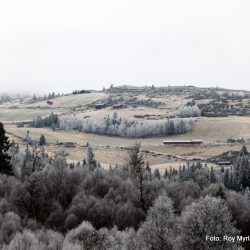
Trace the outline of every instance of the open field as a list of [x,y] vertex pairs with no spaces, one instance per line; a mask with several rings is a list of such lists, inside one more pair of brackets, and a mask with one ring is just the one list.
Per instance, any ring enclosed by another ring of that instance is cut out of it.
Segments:
[[[48,115],[52,112],[60,114],[66,113],[74,114],[75,116],[88,117],[92,119],[100,119],[107,115],[112,116],[115,111],[120,116],[132,120],[147,122],[151,122],[157,120],[166,119],[169,115],[173,115],[176,109],[186,104],[191,99],[185,99],[186,95],[171,95],[164,93],[154,93],[149,95],[143,93],[134,95],[140,100],[151,100],[162,103],[159,107],[138,105],[134,107],[130,104],[127,108],[119,109],[115,109],[109,107],[99,110],[85,106],[95,101],[102,101],[108,98],[108,94],[101,92],[95,92],[87,94],[71,95],[59,97],[52,100],[54,104],[49,107],[45,101],[31,104],[24,104],[16,105],[20,108],[10,108],[12,105],[1,106],[0,111],[0,120],[5,122],[5,128],[11,140],[13,139],[17,142],[23,143],[22,139],[26,137],[28,129],[33,139],[38,142],[41,134],[44,134],[47,141],[46,150],[49,154],[53,154],[60,150],[64,149],[68,154],[68,160],[76,162],[81,161],[86,157],[86,146],[87,142],[92,145],[97,161],[107,167],[111,164],[113,166],[117,164],[122,165],[127,163],[128,157],[128,148],[136,142],[141,143],[141,147],[146,161],[148,161],[153,169],[157,167],[162,173],[166,168],[177,167],[186,161],[199,158],[203,160],[230,150],[238,151],[243,145],[230,145],[226,144],[227,139],[232,138],[238,139],[243,138],[246,140],[250,138],[250,117],[234,116],[210,118],[199,118],[191,132],[183,135],[175,135],[170,138],[180,138],[184,139],[195,138],[199,138],[205,141],[204,145],[200,146],[183,146],[179,147],[162,145],[162,141],[167,137],[158,137],[142,139],[136,139],[104,136],[93,134],[81,133],[75,130],[70,131],[60,130],[53,131],[49,128],[17,128],[15,124],[11,124],[11,122],[24,121],[30,121],[37,115],[43,116]],[[76,143],[76,148],[65,148],[64,145],[57,145],[58,141],[59,143],[70,142]],[[134,96],[130,93],[122,92],[118,95],[125,100]],[[198,102],[205,103],[211,99],[205,99]],[[246,147],[250,150],[250,146]]]
[[242,117],[236,116],[238,117],[206,118],[202,118],[198,120],[192,132],[188,134],[185,135],[185,137],[197,137],[210,141],[225,141],[230,138],[246,138],[244,139],[250,138],[250,117]]
[[[147,107],[134,108],[130,107],[125,109],[114,109],[109,107],[107,108],[98,110],[94,110],[88,109],[90,110],[84,110],[84,111],[80,113],[76,113],[76,116],[83,117],[89,117],[93,119],[99,119],[104,117],[108,115],[112,117],[115,111],[117,113],[119,117],[126,118],[132,120],[146,121],[145,120],[145,118],[139,118],[139,116],[145,116],[145,115],[152,119],[152,118],[158,120],[162,119],[166,119],[167,114],[166,110],[162,110],[154,108],[145,108]],[[151,120],[146,120],[149,121]]]
[[34,117],[38,116],[37,115],[41,116],[45,116],[51,114],[51,112],[53,112],[59,114],[63,112],[63,110],[55,109],[52,110],[48,108],[49,109],[33,109],[21,108],[9,109],[1,108],[0,111],[0,121],[4,122],[3,123],[17,122],[24,121],[22,122],[28,121],[32,121]]
[[[250,138],[250,117],[227,117],[223,118],[202,118],[197,121],[192,132],[184,135],[174,136],[177,138],[199,138],[203,139],[208,142],[213,142],[220,141],[225,142],[229,138]],[[27,130],[29,129],[33,137],[38,140],[39,136],[43,134],[47,135],[49,143],[56,143],[56,141],[73,141],[79,144],[83,145],[89,142],[94,145],[100,145],[123,146],[127,146],[132,144],[136,139],[123,138],[117,137],[111,137],[92,134],[80,133],[77,131],[64,131],[60,130],[54,131],[48,128],[18,128],[14,125],[7,125],[6,128],[7,131],[22,136],[26,135]],[[136,141],[141,142],[143,146],[146,145],[161,145],[163,140],[167,137],[153,137],[155,138],[138,139]]]
[[[112,116],[115,111],[120,117],[130,119],[143,121],[141,120],[157,120],[164,119],[169,116],[174,114],[175,110],[176,110],[181,106],[185,105],[189,100],[183,98],[179,96],[171,96],[167,95],[159,97],[150,98],[144,95],[137,95],[138,100],[147,100],[149,99],[154,101],[163,103],[160,108],[156,108],[148,106],[142,106],[134,108],[130,106],[124,109],[113,109],[112,107],[108,107],[103,109],[97,110],[89,109],[83,110],[74,114],[77,116],[88,116],[92,118],[101,118],[108,115]],[[146,116],[146,118],[140,117],[138,116]],[[125,94],[124,99],[127,98]]]
[[[148,146],[146,149],[156,153],[173,155],[180,158],[188,160],[195,158],[197,158],[206,160],[206,159],[212,157],[210,156],[215,156],[227,151],[239,151],[242,147],[242,145],[236,144],[238,145],[217,144],[215,145],[208,145],[192,147],[191,146],[187,147],[183,146],[184,147],[165,146],[157,147]],[[250,147],[248,144],[247,147],[250,151]]]
[[[53,106],[51,107],[56,108],[60,107],[67,108],[76,107],[80,105],[85,105],[89,104],[98,100],[101,100],[107,96],[105,93],[95,92],[91,93],[81,94],[75,95],[71,94],[71,95],[64,96],[55,98],[50,100],[51,101],[53,102]],[[48,106],[46,101],[41,101],[43,102],[39,102],[31,104],[27,104],[28,107],[39,107]]]
[[[217,155],[230,150],[237,151],[243,146],[241,145],[228,145],[225,143],[213,143],[217,140],[225,140],[230,137],[232,130],[236,138],[241,138],[241,135],[248,134],[250,135],[250,126],[248,126],[250,118],[236,117],[230,117],[226,118],[208,118],[200,119],[192,132],[182,137],[185,138],[196,138],[198,137],[210,142],[200,146],[185,146],[179,147],[162,145],[162,142],[166,137],[160,137],[141,139],[136,140],[127,138],[113,137],[104,136],[92,134],[80,133],[77,131],[64,131],[60,130],[54,131],[48,128],[17,128],[14,124],[5,126],[8,136],[18,142],[22,142],[20,138],[25,138],[28,129],[33,138],[38,141],[41,134],[45,135],[47,143],[49,144],[46,148],[47,151],[52,154],[62,149],[67,150],[69,161],[82,161],[86,156],[86,143],[88,142],[93,146],[96,157],[97,160],[106,166],[118,164],[126,164],[128,157],[127,149],[123,149],[130,146],[136,141],[141,143],[144,153],[146,162],[147,160],[153,168],[159,167],[161,170],[173,166],[179,166],[181,163],[191,159],[198,158],[205,160],[210,157]],[[68,141],[76,143],[76,148],[66,148],[63,146],[56,145],[57,142],[66,142]],[[230,124],[227,126],[238,126],[239,129],[222,129],[226,124]],[[209,127],[205,125],[209,123]]]
[[[53,131],[49,128],[18,128],[14,125],[5,125],[6,131],[7,131],[19,136],[24,137],[26,136],[28,130],[30,131],[31,135],[35,140],[39,140],[40,134],[44,134],[47,139],[47,142],[50,143],[55,144],[57,141],[62,142],[71,141],[76,143],[80,145],[86,145],[87,142],[91,143],[91,145],[96,146],[128,146],[132,144],[136,140],[127,138],[111,137],[92,134],[80,133],[79,132],[74,130],[72,131],[67,131],[61,130]],[[159,141],[160,143],[160,138],[154,139],[146,139],[147,141],[154,142]],[[141,141],[143,140],[139,140],[137,141]]]
[[53,102],[53,105],[49,106],[47,103],[47,100],[34,102],[35,103],[28,103],[24,102],[20,103],[20,100],[14,100],[10,102],[7,102],[3,104],[0,104],[0,109],[6,109],[10,110],[14,108],[25,109],[29,108],[28,109],[32,108],[37,109],[43,108],[42,109],[61,109],[75,108],[73,107],[83,106],[99,100],[102,101],[106,96],[107,98],[107,94],[99,92],[94,92],[90,93],[74,95],[72,94],[54,98],[49,100]]

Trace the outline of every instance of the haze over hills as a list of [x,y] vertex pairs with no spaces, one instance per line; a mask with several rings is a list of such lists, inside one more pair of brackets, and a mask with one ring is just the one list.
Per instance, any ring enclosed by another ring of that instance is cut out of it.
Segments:
[[80,84],[76,85],[74,84],[70,84],[70,86],[65,89],[64,87],[56,89],[53,88],[53,87],[42,91],[37,88],[32,87],[28,90],[17,90],[13,91],[9,90],[3,91],[3,88],[1,88],[0,93],[0,95],[8,95],[12,97],[25,96],[33,96],[31,95],[35,94],[38,96],[43,96],[51,92],[63,94],[71,94],[73,90],[82,89],[84,89],[92,91],[100,91],[104,89],[102,88],[108,89],[112,84],[114,87],[123,88],[139,88],[144,89],[142,88],[154,86],[158,88],[165,88],[169,86],[173,88],[190,87],[198,88],[203,89],[210,89],[238,91],[250,91],[247,87],[245,88],[238,88],[236,84],[234,88],[228,88],[224,86],[216,84],[212,85],[208,85],[202,86],[202,84],[200,85],[186,84],[178,84],[180,85],[172,84],[154,84],[156,83],[148,84],[140,84],[142,85],[134,84],[123,84],[112,83],[108,84],[100,85],[100,87],[96,89],[91,87],[91,84],[89,87],[85,87],[89,85],[87,84]]

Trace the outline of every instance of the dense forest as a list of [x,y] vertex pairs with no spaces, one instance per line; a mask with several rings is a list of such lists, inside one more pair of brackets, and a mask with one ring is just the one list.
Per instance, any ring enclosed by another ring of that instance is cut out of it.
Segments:
[[0,249],[18,250],[23,249],[60,249],[69,250],[92,249],[214,249],[244,249],[250,247],[246,242],[214,241],[206,240],[206,236],[248,236],[250,232],[250,167],[246,147],[242,148],[233,167],[228,169],[217,169],[209,168],[198,161],[181,166],[177,169],[171,168],[162,175],[158,169],[152,171],[149,164],[145,161],[139,144],[132,145],[128,152],[128,164],[121,166],[112,166],[108,169],[103,169],[95,159],[94,151],[89,143],[87,158],[77,163],[68,163],[65,152],[60,151],[53,158],[47,155],[43,147],[27,145],[25,152],[21,151],[18,144],[9,142],[2,124],[0,124]]

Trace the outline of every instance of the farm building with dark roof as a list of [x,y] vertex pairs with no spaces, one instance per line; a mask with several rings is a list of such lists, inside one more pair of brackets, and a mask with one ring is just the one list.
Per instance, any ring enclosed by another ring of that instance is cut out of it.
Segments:
[[200,145],[204,143],[205,142],[201,139],[172,139],[168,140],[164,140],[163,143],[165,145]]

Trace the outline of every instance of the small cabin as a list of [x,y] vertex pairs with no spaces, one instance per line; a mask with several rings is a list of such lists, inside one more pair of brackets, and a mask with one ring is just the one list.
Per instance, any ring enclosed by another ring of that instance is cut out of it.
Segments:
[[225,160],[221,160],[217,161],[217,164],[220,165],[230,165],[233,163],[231,161]]
[[229,144],[233,144],[237,142],[235,139],[230,138],[230,139],[227,140],[228,145]]
[[231,138],[227,140],[227,143],[230,144],[237,144],[235,143],[241,144],[245,144],[245,140],[243,138],[241,139],[233,139]]
[[111,107],[114,109],[118,109],[127,108],[127,105],[125,104],[116,104]]
[[241,139],[237,139],[237,143],[241,144],[245,144],[245,140],[243,138]]
[[76,143],[72,142],[65,142],[64,145],[66,148],[72,148],[76,147]]
[[101,109],[106,108],[106,104],[104,103],[98,103],[96,104],[95,105],[95,109]]

